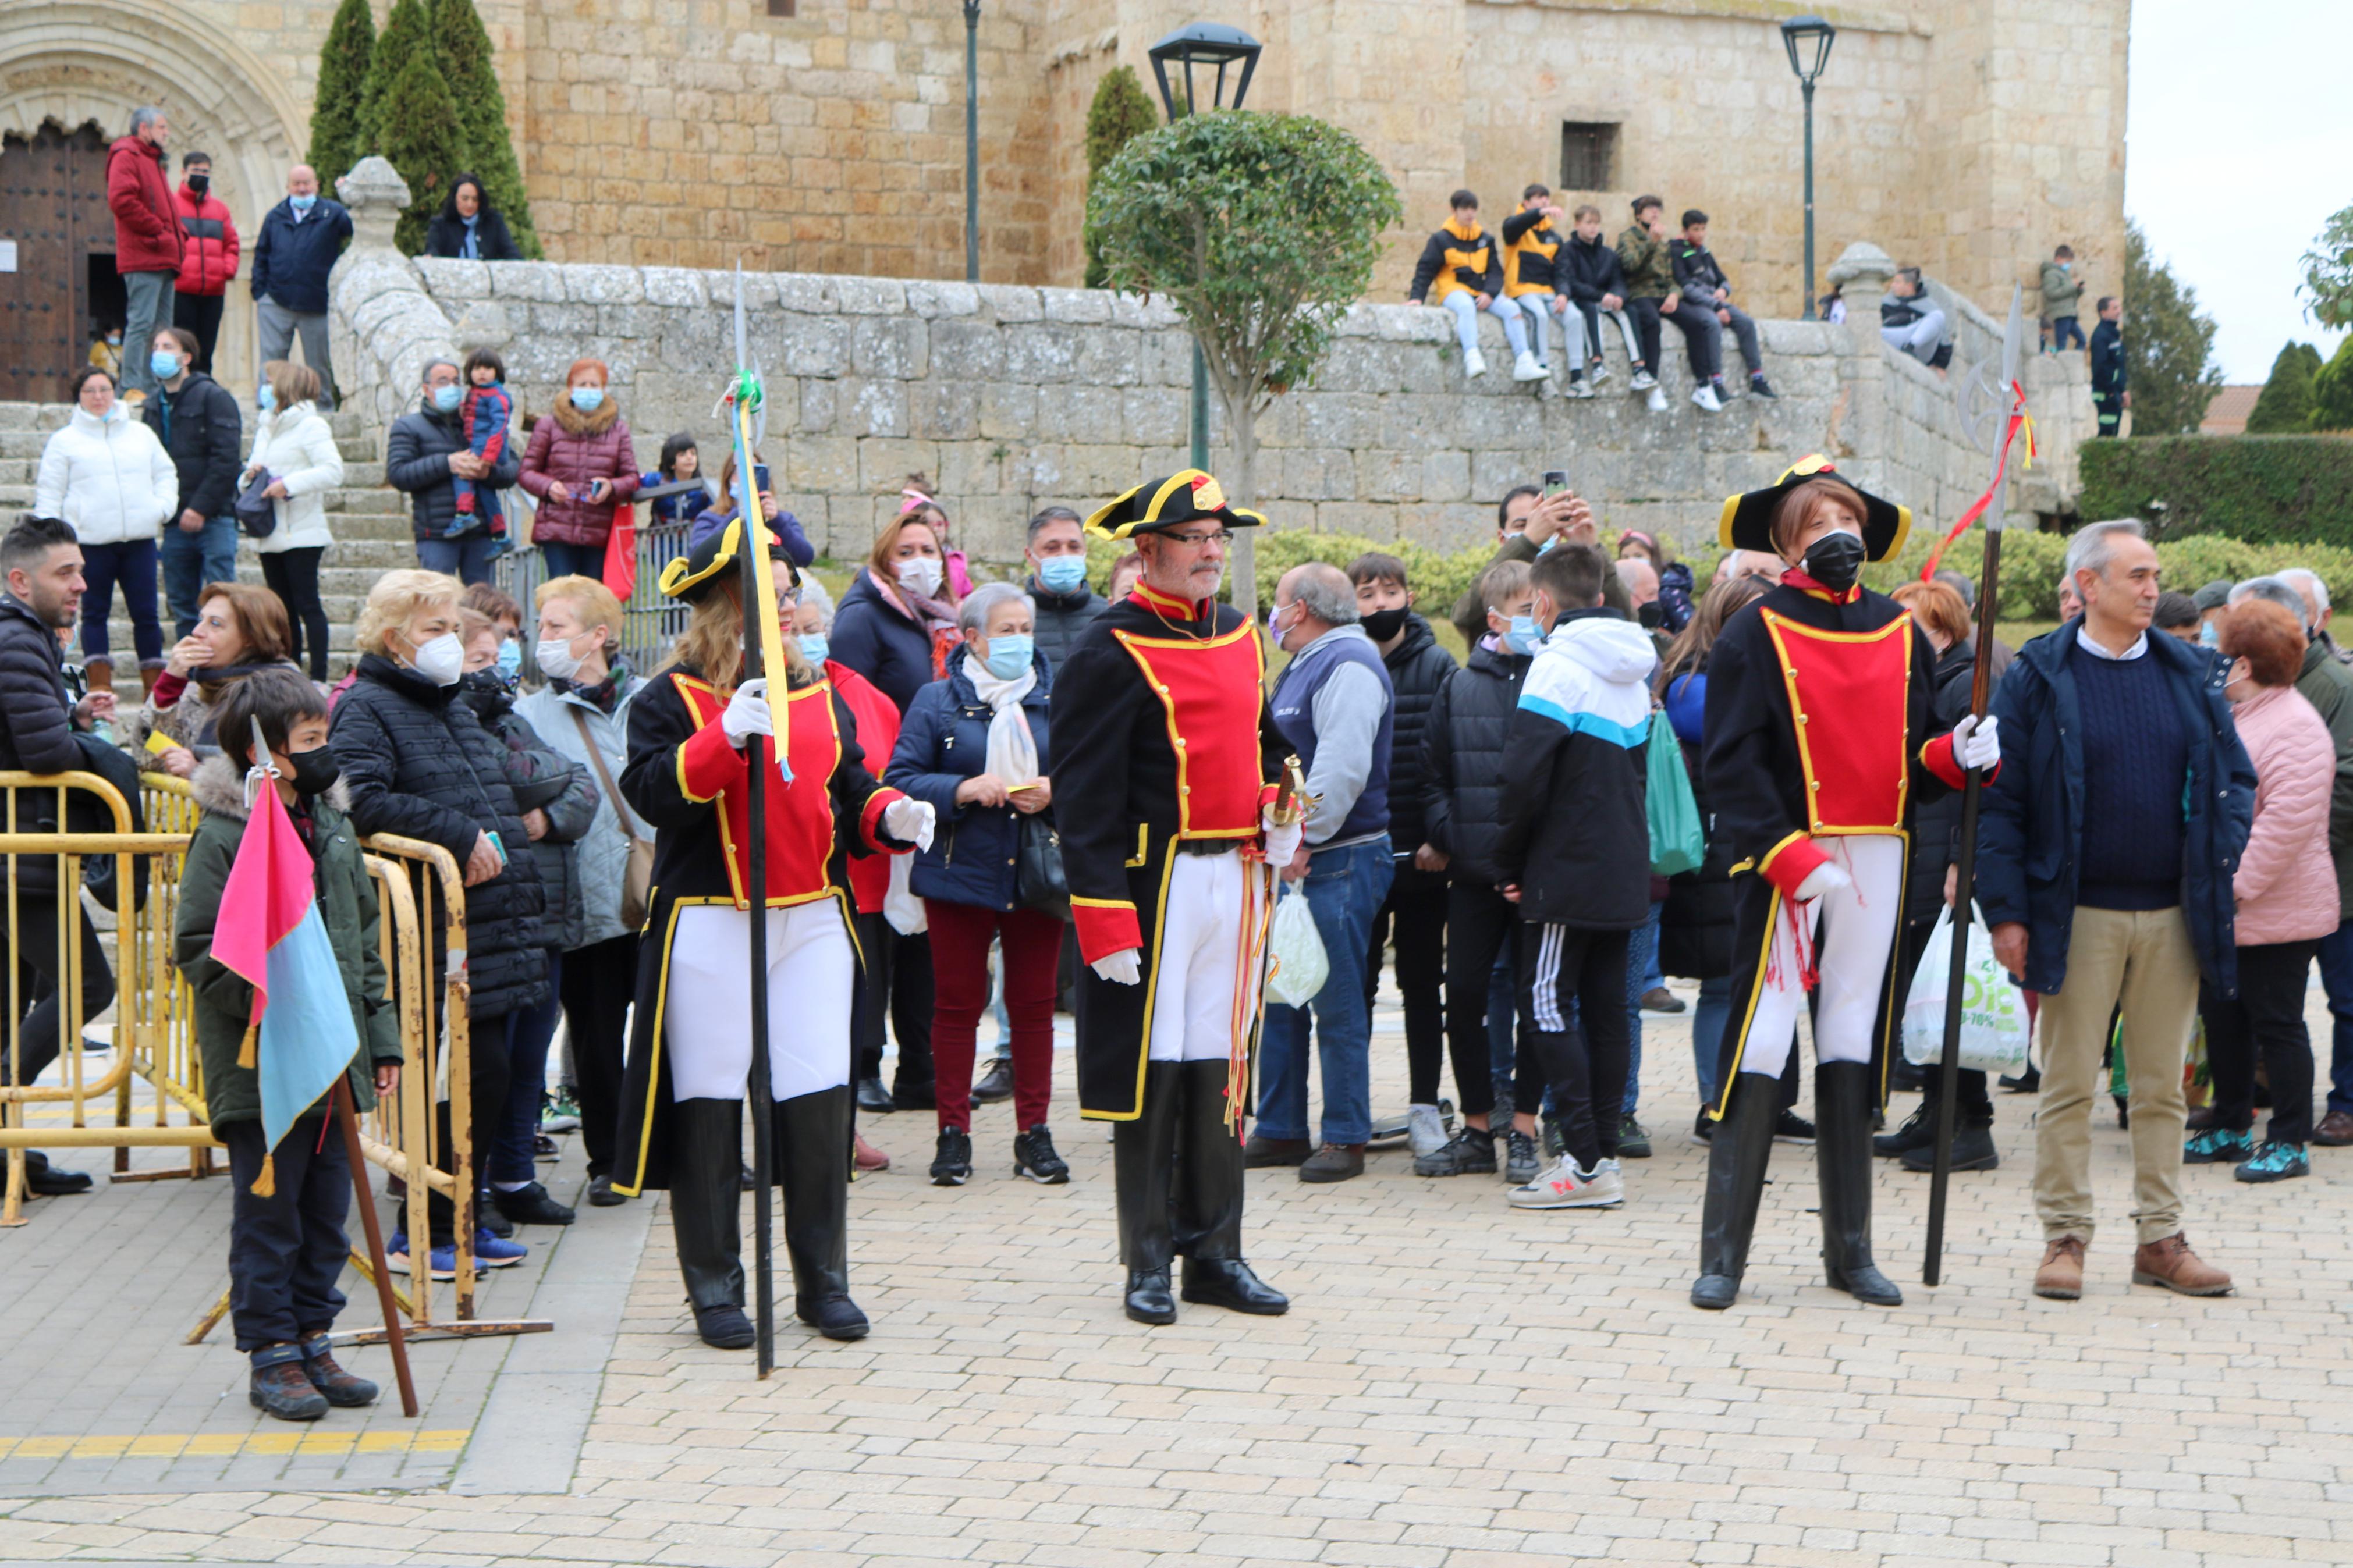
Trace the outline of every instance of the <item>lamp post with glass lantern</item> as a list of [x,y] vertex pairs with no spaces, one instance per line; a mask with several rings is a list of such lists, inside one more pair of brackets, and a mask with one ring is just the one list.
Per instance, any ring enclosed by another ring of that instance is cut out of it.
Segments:
[[1804,108],[1804,301],[1801,320],[1816,320],[1815,284],[1813,110],[1815,86],[1825,67],[1836,36],[1836,28],[1821,16],[1805,15],[1784,19],[1779,27],[1792,68],[1800,81]]

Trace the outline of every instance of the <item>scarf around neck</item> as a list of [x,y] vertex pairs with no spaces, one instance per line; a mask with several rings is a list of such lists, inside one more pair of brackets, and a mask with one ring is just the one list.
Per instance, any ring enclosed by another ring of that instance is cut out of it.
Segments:
[[981,659],[966,652],[963,670],[978,697],[992,709],[985,762],[986,769],[1009,785],[1032,782],[1039,774],[1039,758],[1022,701],[1036,687],[1037,676],[1034,665],[1009,680],[997,677]]

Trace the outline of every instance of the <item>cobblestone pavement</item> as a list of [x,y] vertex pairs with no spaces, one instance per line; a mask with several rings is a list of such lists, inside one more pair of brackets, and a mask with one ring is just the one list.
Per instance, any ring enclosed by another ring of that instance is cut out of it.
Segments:
[[[531,1297],[487,1306],[554,1316],[556,1333],[498,1342],[479,1365],[505,1357],[481,1414],[448,1388],[417,1428],[473,1432],[454,1479],[221,1475],[137,1493],[0,1500],[0,1557],[459,1563],[1229,1564],[1300,1563],[1490,1568],[1588,1558],[1661,1563],[2196,1564],[2353,1561],[2353,1352],[2346,1324],[2353,1152],[2317,1150],[2312,1179],[2250,1189],[2214,1167],[2187,1172],[2192,1241],[2237,1276],[2238,1296],[2197,1301],[2129,1285],[2128,1154],[2110,1112],[2097,1117],[2095,1182],[2105,1222],[2081,1303],[2037,1301],[2025,1287],[2039,1249],[2028,1199],[2032,1099],[2000,1100],[2000,1171],[1957,1176],[1945,1285],[1918,1285],[1926,1183],[1880,1163],[1879,1254],[1908,1296],[1897,1310],[1867,1309],[1821,1285],[1808,1152],[1779,1147],[1743,1301],[1721,1316],[1688,1308],[1704,1152],[1693,1142],[1687,1017],[1649,1019],[1644,1080],[1657,1156],[1628,1166],[1629,1203],[1618,1212],[1514,1214],[1493,1179],[1416,1180],[1403,1151],[1376,1152],[1363,1180],[1304,1188],[1286,1171],[1251,1174],[1250,1257],[1296,1303],[1278,1321],[1188,1308],[1176,1327],[1145,1331],[1119,1314],[1105,1135],[1070,1115],[1069,1055],[1058,1056],[1058,1131],[1075,1173],[1067,1188],[1015,1180],[1006,1107],[977,1116],[978,1174],[961,1191],[928,1186],[929,1118],[898,1114],[869,1124],[898,1168],[853,1187],[853,1283],[877,1330],[855,1346],[820,1342],[786,1318],[774,1381],[691,1339],[663,1215],[586,1210]],[[45,1234],[53,1282],[70,1237],[125,1248],[174,1228],[217,1253],[226,1184],[149,1185],[36,1206],[36,1226],[0,1237],[18,1323],[84,1320],[71,1362],[155,1354],[121,1333],[188,1321],[219,1288],[218,1266],[187,1268],[136,1326],[107,1321],[123,1298],[58,1300],[17,1266]],[[110,1395],[109,1427],[67,1397],[7,1427],[0,1480],[44,1459],[22,1443],[143,1432],[134,1388]],[[211,1431],[276,1439],[246,1417],[236,1359],[222,1346],[185,1352],[221,1405]],[[634,1223],[646,1239],[607,1316],[573,1258],[620,1247]],[[513,1388],[586,1377],[594,1414],[569,1436]],[[1390,1011],[1376,1041],[1376,1104],[1402,1105],[1403,1047]],[[449,1369],[482,1348],[419,1347],[439,1386],[462,1382]],[[27,1374],[23,1352],[0,1352],[0,1383]],[[366,1433],[406,1426],[375,1412]]]

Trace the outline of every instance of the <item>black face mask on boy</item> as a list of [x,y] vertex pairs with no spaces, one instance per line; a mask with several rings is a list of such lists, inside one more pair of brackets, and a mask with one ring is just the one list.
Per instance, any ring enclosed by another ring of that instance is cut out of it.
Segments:
[[1817,583],[1835,593],[1843,593],[1855,584],[1868,552],[1862,541],[1852,532],[1835,531],[1817,539],[1807,550],[1802,562],[1804,572]]

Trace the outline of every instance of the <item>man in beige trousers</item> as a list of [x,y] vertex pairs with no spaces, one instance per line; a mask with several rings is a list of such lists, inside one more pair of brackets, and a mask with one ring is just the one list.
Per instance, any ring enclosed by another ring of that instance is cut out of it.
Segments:
[[2229,1293],[2230,1275],[2196,1257],[2184,1236],[2179,1176],[2185,1110],[2181,1077],[2201,978],[2228,994],[2235,988],[2232,875],[2251,826],[2255,780],[2210,656],[2194,646],[2147,632],[2159,589],[2157,555],[2136,521],[2088,524],[2069,543],[2063,579],[2082,596],[2082,614],[2022,648],[1995,693],[2003,765],[1985,792],[1975,888],[2001,964],[2042,998],[2043,1067],[2033,1192],[2046,1245],[2032,1289],[2049,1299],[2076,1300],[2095,1222],[2089,1175],[2091,1112],[2112,1016],[2121,1008],[2135,1173],[2133,1280],[2198,1296]]

